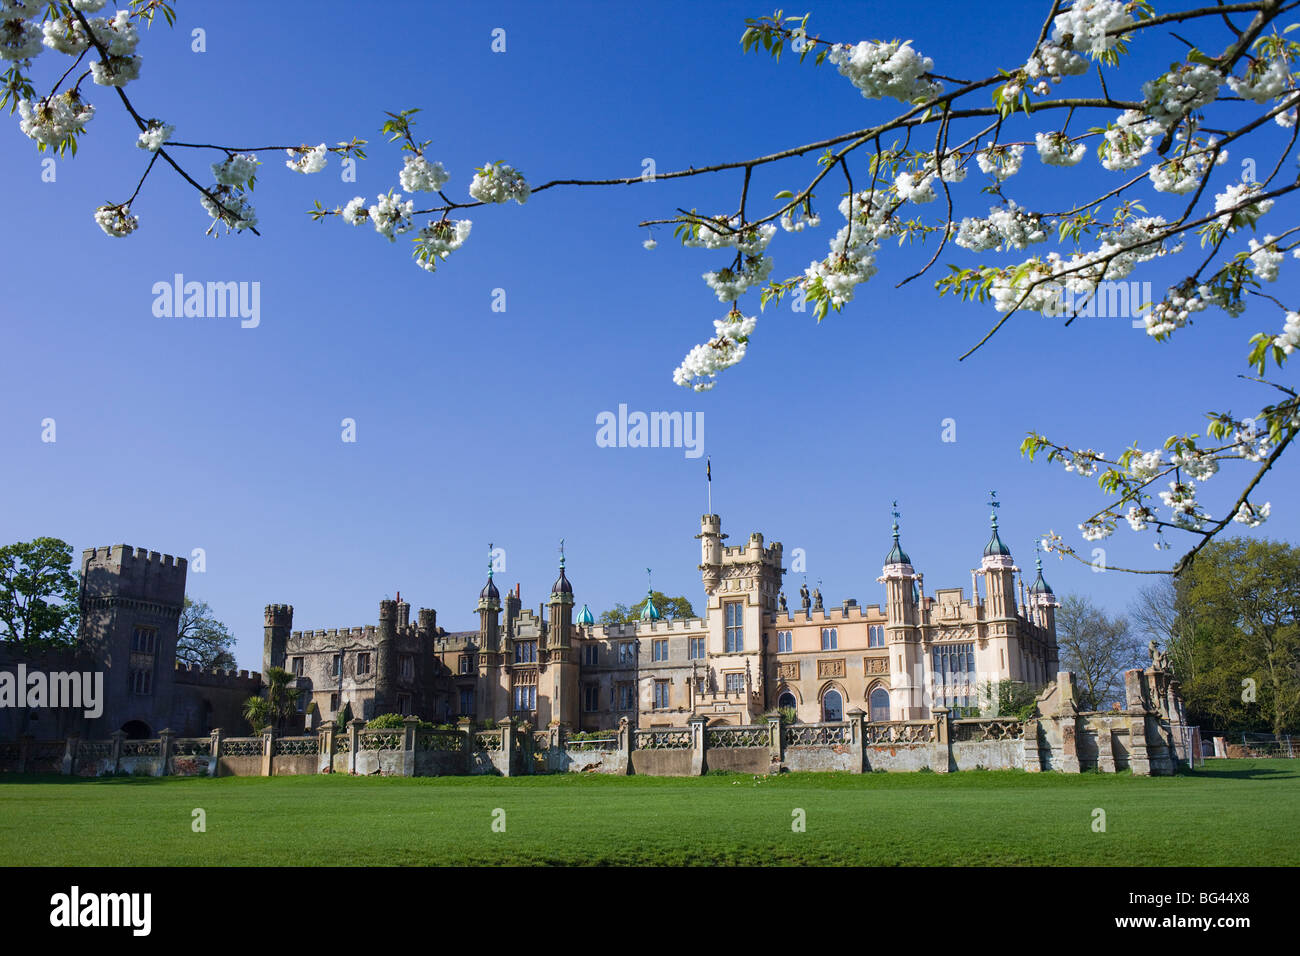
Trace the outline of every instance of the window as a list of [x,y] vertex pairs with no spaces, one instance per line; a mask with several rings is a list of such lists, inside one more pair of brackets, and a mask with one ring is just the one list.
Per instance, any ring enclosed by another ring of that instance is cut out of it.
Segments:
[[635,701],[633,685],[629,682],[621,682],[618,686],[618,709],[624,711],[635,709]]
[[788,691],[781,694],[778,700],[778,710],[793,709],[797,709],[797,702],[795,696]]
[[975,673],[974,643],[938,645],[934,647],[932,654],[936,702],[947,707],[969,707],[975,705],[974,695]]
[[884,632],[884,628],[880,625],[873,625],[869,627],[868,643],[868,647],[873,648],[885,647]]
[[702,659],[706,657],[705,646],[705,638],[701,637],[692,637],[689,642],[689,659]]
[[461,688],[459,692],[459,714],[465,716],[472,716],[475,712],[475,694],[473,688]]
[[151,683],[152,671],[145,669],[138,669],[130,672],[130,686],[133,694],[145,696],[151,694]]
[[533,711],[536,707],[536,685],[520,685],[515,687],[514,696],[514,709],[517,711]]
[[729,602],[724,605],[725,611],[725,649],[727,653],[737,653],[742,651],[744,646],[743,631],[743,602]]
[[654,705],[655,709],[668,709],[670,705],[670,681],[666,680],[656,680],[654,683]]
[[356,671],[357,675],[368,675],[370,672],[370,652],[359,652],[357,655],[357,666]]
[[339,709],[339,697],[338,693],[332,693],[330,697],[330,709],[332,713],[336,713]]
[[293,674],[298,677],[303,676],[304,670],[304,659],[301,657],[294,657],[292,660],[292,665],[291,669]]
[[468,674],[473,672],[475,668],[474,663],[474,655],[471,653],[462,653],[459,658],[459,673],[464,674]]
[[634,658],[634,644],[630,641],[619,643],[619,664],[631,663]]
[[296,696],[296,709],[298,713],[305,713],[307,703],[310,695],[302,693]]
[[890,720],[890,704],[888,691],[884,687],[878,686],[871,691],[869,700],[870,712],[870,720],[874,722],[881,722]]
[[595,684],[588,684],[584,686],[583,707],[584,711],[589,713],[597,711],[599,707],[599,685]]
[[656,639],[652,641],[652,660],[656,662],[664,661],[668,660],[668,639]]
[[787,653],[792,651],[792,631],[777,631],[777,653]]
[[535,663],[537,660],[537,641],[516,641],[514,644],[514,659],[515,663]]
[[828,650],[837,650],[837,628],[821,628],[821,648],[823,651]]
[[843,718],[842,697],[837,690],[832,689],[826,692],[823,698],[823,718],[825,722],[840,722]]
[[405,680],[412,680],[414,677],[414,659],[413,655],[403,655],[400,659],[400,677]]
[[399,713],[404,716],[408,716],[412,713],[411,698],[410,694],[397,694],[397,704]]
[[151,654],[155,652],[157,629],[152,627],[138,626],[134,628],[132,640],[132,651]]
[[341,671],[341,654],[335,654],[332,656],[331,667],[331,676],[339,676]]
[[583,664],[587,666],[594,666],[598,665],[599,659],[599,646],[595,643],[583,645]]
[[727,695],[743,693],[745,684],[744,679],[744,673],[725,673],[725,690]]

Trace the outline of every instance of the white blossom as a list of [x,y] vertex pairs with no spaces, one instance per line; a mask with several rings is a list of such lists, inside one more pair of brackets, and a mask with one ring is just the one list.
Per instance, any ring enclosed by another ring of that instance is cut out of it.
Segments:
[[361,196],[356,196],[346,204],[341,213],[342,219],[350,225],[357,225],[364,221],[368,220],[369,216],[366,200]]
[[1268,519],[1271,509],[1271,501],[1257,507],[1243,501],[1234,516],[1233,520],[1253,528],[1260,526]]
[[936,81],[924,79],[924,75],[933,68],[933,60],[917,53],[910,45],[911,41],[894,40],[887,42],[862,41],[855,45],[839,44],[832,47],[828,56],[831,63],[860,90],[864,98],[875,99],[891,97],[905,103],[929,99],[942,91],[942,85]]
[[123,237],[135,231],[138,225],[138,217],[129,215],[129,207],[125,206],[104,205],[97,208],[94,214],[95,221],[109,237]]
[[1267,235],[1262,243],[1254,239],[1249,240],[1249,247],[1251,251],[1249,257],[1252,269],[1256,277],[1261,280],[1271,282],[1277,279],[1280,265],[1284,258],[1284,253],[1277,250],[1275,236]]
[[1120,34],[1110,34],[1110,31],[1122,29],[1134,23],[1128,4],[1119,0],[1075,0],[1067,11],[1057,15],[1053,21],[1052,42],[1064,46],[1068,43],[1072,49],[1096,57],[1112,49],[1119,42]]
[[243,186],[255,175],[257,166],[260,164],[255,154],[233,154],[220,162],[211,164],[212,175],[218,184],[230,186]]
[[405,158],[403,169],[399,172],[399,180],[402,188],[408,192],[415,192],[419,191],[436,192],[442,189],[450,177],[448,173],[441,162],[429,163],[423,156],[412,154]]
[[64,17],[47,21],[42,26],[44,45],[57,52],[77,57],[90,46],[90,38],[80,20],[72,17]]
[[1144,97],[1144,110],[1151,119],[1166,130],[1180,121],[1191,112],[1202,108],[1216,99],[1222,78],[1215,70],[1202,64],[1185,63],[1176,66],[1168,72],[1157,78],[1144,83],[1142,90]]
[[1024,146],[1018,144],[1009,146],[995,145],[990,142],[985,149],[976,154],[976,161],[982,171],[993,175],[1000,183],[1019,171],[1023,161]]
[[1136,167],[1143,156],[1150,152],[1153,146],[1153,137],[1160,129],[1159,124],[1154,123],[1141,112],[1136,110],[1125,110],[1106,130],[1099,148],[1099,156],[1103,167],[1111,171],[1126,170]]
[[1153,513],[1146,506],[1131,505],[1128,510],[1125,517],[1133,531],[1142,531],[1147,529],[1150,521],[1154,519]]
[[18,17],[0,20],[0,59],[14,61],[26,61],[42,52],[44,32],[39,22],[25,20]]
[[137,56],[110,56],[107,62],[99,61],[91,62],[90,67],[93,81],[98,85],[118,87],[123,87],[129,82],[139,78],[141,63],[141,58]]
[[909,172],[905,171],[896,178],[894,185],[895,191],[901,200],[914,202],[920,204],[932,202],[936,197],[933,187],[933,176],[918,172]]
[[70,91],[53,98],[39,101],[21,100],[18,105],[20,117],[19,128],[26,135],[41,145],[56,147],[67,138],[85,131],[85,124],[94,116],[94,106],[84,102],[74,93]]
[[1275,57],[1266,61],[1257,59],[1250,62],[1245,77],[1241,78],[1229,76],[1226,81],[1231,90],[1237,95],[1261,104],[1278,97],[1293,87],[1293,81],[1286,59]]
[[1291,355],[1300,345],[1300,312],[1286,312],[1285,323],[1282,333],[1274,338],[1273,343],[1287,355]]
[[526,203],[531,191],[523,176],[513,168],[503,163],[489,163],[476,172],[468,191],[472,197],[483,202],[502,203],[514,199],[521,204]]
[[[1218,218],[1219,225],[1230,230],[1248,225],[1253,226],[1261,216],[1272,208],[1274,200],[1268,199],[1249,204],[1233,212],[1226,213]],[[1215,211],[1219,212],[1239,205],[1247,201],[1251,195],[1262,192],[1263,186],[1256,182],[1246,182],[1228,186],[1226,190],[1215,197]]]
[[673,374],[674,384],[705,392],[715,386],[718,372],[735,365],[743,359],[746,351],[748,340],[756,325],[756,316],[745,317],[740,312],[733,310],[721,320],[714,320],[715,336],[710,341],[696,346],[690,351]]
[[650,250],[654,250],[658,245],[657,241],[652,238],[644,240],[642,244],[644,249]]
[[290,158],[285,162],[286,168],[305,174],[317,173],[325,167],[328,155],[328,150],[323,142],[315,147],[302,146],[294,149],[287,149],[286,153]]
[[430,222],[420,230],[416,244],[415,256],[417,264],[429,272],[435,271],[438,264],[463,245],[471,232],[472,220],[439,220]]
[[[1084,74],[1090,69],[1087,61],[1076,53],[1066,49],[1054,42],[1048,41],[1040,45],[1026,63],[1024,68],[1028,77],[1035,80],[1048,79],[1058,83],[1063,76]],[[1043,82],[1044,92],[1050,88]]]
[[152,152],[157,152],[165,142],[174,132],[174,126],[166,124],[159,120],[151,119],[148,124],[147,129],[139,134],[136,143],[137,147]]
[[388,238],[390,242],[395,240],[395,236],[409,231],[414,226],[411,218],[414,208],[413,200],[402,201],[402,193],[390,193],[377,195],[377,203],[368,207],[368,217],[377,232]]
[[769,255],[745,256],[741,267],[738,271],[728,267],[715,272],[704,273],[702,277],[713,290],[721,302],[731,302],[743,295],[748,289],[765,281],[772,270],[775,262]]
[[201,196],[200,201],[202,206],[211,218],[226,225],[228,229],[239,231],[255,227],[258,221],[254,207],[242,196],[235,194],[227,185],[208,190],[217,201],[207,195]]
[[1069,167],[1077,164],[1088,151],[1085,143],[1072,143],[1067,135],[1060,132],[1044,133],[1040,132],[1035,134],[1035,142],[1039,157],[1043,164]]

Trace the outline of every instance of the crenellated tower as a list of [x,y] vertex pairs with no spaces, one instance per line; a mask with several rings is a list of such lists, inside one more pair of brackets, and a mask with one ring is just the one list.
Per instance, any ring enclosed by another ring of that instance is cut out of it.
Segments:
[[573,588],[566,575],[563,543],[561,539],[558,579],[554,582],[548,604],[550,621],[548,634],[549,668],[552,679],[551,723],[560,723],[577,728],[579,719],[578,680],[578,663],[573,648],[573,617],[574,603]]
[[264,631],[263,672],[272,667],[285,668],[287,643],[292,630],[293,606],[284,604],[274,604],[265,606]]
[[397,672],[396,653],[396,637],[399,618],[399,603],[395,600],[384,599],[380,604],[375,661],[375,690],[372,716],[397,711],[394,684]]

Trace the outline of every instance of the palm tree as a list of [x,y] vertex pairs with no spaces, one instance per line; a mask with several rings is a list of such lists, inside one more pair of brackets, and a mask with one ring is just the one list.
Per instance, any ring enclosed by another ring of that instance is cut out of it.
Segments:
[[302,691],[293,686],[294,675],[281,668],[271,667],[265,671],[266,695],[251,697],[245,702],[244,715],[251,725],[255,734],[268,724],[278,731],[290,720],[296,710],[296,702]]

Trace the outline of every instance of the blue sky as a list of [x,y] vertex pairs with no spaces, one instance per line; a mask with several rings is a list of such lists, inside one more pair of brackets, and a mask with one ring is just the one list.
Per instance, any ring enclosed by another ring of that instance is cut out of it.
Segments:
[[[356,183],[341,183],[336,159],[317,176],[294,175],[269,151],[254,195],[262,234],[210,238],[194,191],[158,167],[134,205],[141,229],[123,241],[106,239],[90,219],[96,205],[129,197],[145,164],[117,98],[89,86],[98,110],[77,157],[57,162],[55,183],[41,182],[41,157],[10,121],[0,159],[6,189],[4,375],[0,382],[0,540],[58,535],[79,549],[120,542],[184,556],[203,547],[208,568],[187,586],[236,631],[240,667],[260,668],[262,606],[291,602],[298,629],[372,624],[379,600],[398,591],[449,629],[471,628],[490,541],[506,550],[505,583],[521,582],[526,605],[545,600],[562,536],[578,598],[597,611],[644,594],[647,566],[658,589],[702,603],[696,535],[705,504],[704,462],[675,449],[597,447],[596,415],[608,410],[703,412],[715,507],[735,544],[754,531],[806,552],[810,586],[820,580],[828,603],[880,601],[879,565],[889,546],[890,500],[899,499],[905,544],[932,589],[967,585],[988,536],[988,489],[1002,498],[1001,528],[1022,569],[1032,569],[1034,536],[1053,528],[1081,547],[1075,525],[1103,503],[1095,484],[1018,455],[1028,428],[1113,453],[1135,440],[1148,449],[1175,430],[1199,430],[1208,409],[1257,410],[1261,388],[1238,381],[1250,332],[1282,328],[1277,312],[1209,313],[1162,346],[1122,319],[1016,318],[972,359],[956,360],[997,318],[991,308],[936,297],[932,276],[895,288],[934,248],[884,249],[879,273],[844,311],[823,321],[779,307],[762,314],[747,359],[707,395],[675,387],[670,372],[725,310],[699,278],[720,256],[676,247],[667,228],[649,253],[635,223],[686,208],[734,210],[740,173],[628,187],[548,190],[526,204],[472,210],[473,236],[434,276],[412,266],[405,243],[303,214],[315,198],[332,207],[395,187],[401,156],[378,132],[383,110],[420,107],[418,132],[454,176],[447,193],[463,197],[474,166],[505,159],[535,183],[553,178],[636,176],[649,156],[661,171],[758,155],[886,119],[890,105],[865,99],[831,68],[739,53],[744,17],[771,12],[754,4],[386,4],[380,25],[353,3],[181,4],[177,28],[155,27],[140,43],[145,69],[128,91],[141,112],[176,124],[176,140],[237,146],[370,139]],[[1037,36],[1041,4],[1006,4],[1026,15],[992,19],[980,4],[822,4],[815,6],[811,31],[840,40],[911,37],[941,72],[962,77],[1022,63]],[[232,319],[155,318],[151,288],[178,272],[190,280],[260,282],[261,326],[248,330]],[[1092,156],[1071,173],[1041,166],[1031,151],[1006,192],[1022,204],[1059,209],[1072,183],[1110,183]],[[1077,590],[1120,612],[1145,580],[1050,559],[1046,573],[1059,594]],[[800,272],[834,234],[839,182],[822,188],[823,227],[773,240],[777,275]],[[1276,515],[1259,533],[1293,539],[1298,521],[1281,491],[1295,487],[1296,464],[1284,462],[1262,488]],[[1154,567],[1178,554],[1122,527],[1105,545],[1111,563]],[[1133,98],[1146,70],[1181,55],[1168,36],[1149,36],[1141,56],[1107,81]],[[813,159],[756,172],[751,197],[805,184]],[[986,214],[973,171],[957,214]],[[1161,290],[1176,273],[1160,262],[1134,276]],[[177,150],[198,179],[218,153]],[[1226,471],[1206,491],[1212,506],[1237,489]],[[357,442],[340,441],[342,418],[356,419]],[[40,441],[43,418],[57,420],[57,442]],[[506,29],[506,53],[491,52],[491,30]],[[193,28],[206,30],[206,53],[190,51]],[[941,442],[942,420],[952,417],[958,441]],[[506,290],[506,312],[491,311],[493,289]],[[46,84],[57,54],[45,54],[37,69]],[[1276,294],[1293,290],[1285,264]]]

